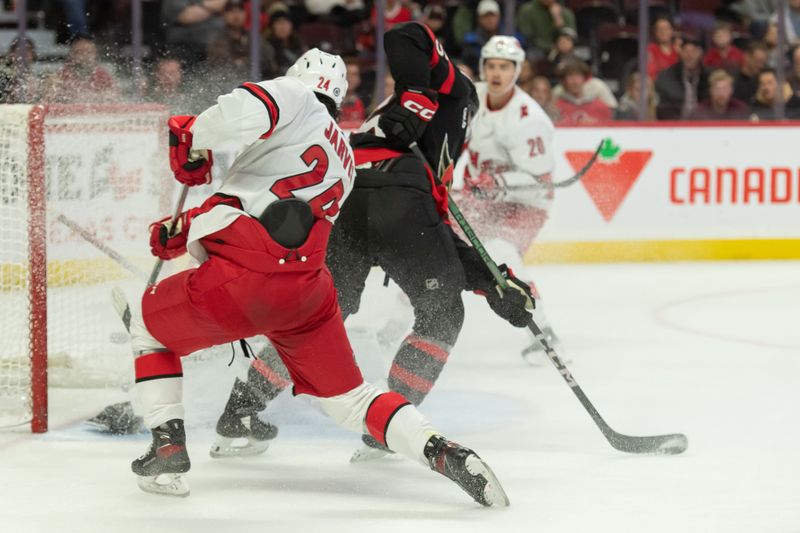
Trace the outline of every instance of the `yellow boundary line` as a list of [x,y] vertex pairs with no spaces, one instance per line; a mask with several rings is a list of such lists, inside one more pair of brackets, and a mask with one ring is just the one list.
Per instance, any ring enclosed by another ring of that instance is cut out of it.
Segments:
[[525,262],[530,264],[559,263],[632,262],[657,261],[728,260],[775,260],[800,259],[800,239],[731,239],[729,240],[678,240],[644,241],[558,242],[534,243],[525,255]]
[[[781,260],[800,259],[800,239],[732,239],[728,240],[674,240],[652,241],[546,242],[535,243],[524,256],[527,264],[565,263],[637,262],[716,260]],[[129,273],[108,258],[94,258],[47,262],[48,287],[66,287],[81,284],[95,284],[132,277]],[[12,263],[0,263],[0,292],[21,289],[25,286],[27,270],[24,265]],[[146,271],[152,263],[151,258],[141,258],[133,262]]]
[[[81,259],[57,261],[48,261],[47,272],[48,287],[52,288],[65,287],[77,285],[96,284],[123,279],[130,278],[132,275],[112,260],[105,258],[97,258],[93,259]],[[0,292],[23,289],[27,283],[27,266],[17,263],[0,263]],[[132,262],[146,269],[146,264],[143,260]]]

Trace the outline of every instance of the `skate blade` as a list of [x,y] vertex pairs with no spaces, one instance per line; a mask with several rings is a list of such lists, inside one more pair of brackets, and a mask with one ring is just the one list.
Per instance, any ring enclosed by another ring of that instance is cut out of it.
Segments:
[[483,497],[484,501],[477,501],[483,505],[488,506],[508,507],[510,503],[506,494],[499,481],[489,466],[476,455],[472,454],[466,459],[465,464],[467,471],[474,476],[479,476],[486,480],[486,484],[483,490]]
[[170,474],[168,473],[155,476],[137,476],[137,483],[140,489],[146,492],[154,494],[181,497],[187,497],[190,493],[188,483],[183,474]]
[[354,452],[349,461],[351,463],[360,463],[373,461],[381,459],[389,455],[389,452],[368,446],[364,446]]
[[270,440],[260,440],[245,438],[234,438],[218,437],[212,446],[209,453],[212,458],[248,457],[264,453],[270,447]]

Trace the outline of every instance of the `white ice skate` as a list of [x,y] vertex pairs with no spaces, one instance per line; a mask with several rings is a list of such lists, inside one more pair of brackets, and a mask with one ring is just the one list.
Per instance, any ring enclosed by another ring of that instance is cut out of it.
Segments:
[[156,476],[137,476],[137,484],[141,490],[149,493],[163,495],[182,497],[187,497],[190,493],[188,483],[184,474],[161,474]]
[[251,436],[234,438],[218,436],[212,445],[209,453],[212,458],[246,457],[261,454],[267,451],[270,445],[270,440],[260,440]]

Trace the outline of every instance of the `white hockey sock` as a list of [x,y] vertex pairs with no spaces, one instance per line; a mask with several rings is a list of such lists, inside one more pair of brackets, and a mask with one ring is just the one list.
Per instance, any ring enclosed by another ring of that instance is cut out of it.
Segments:
[[434,429],[429,420],[412,405],[406,405],[397,411],[392,418],[386,430],[386,443],[389,448],[399,454],[417,461],[424,465],[429,466],[428,462],[423,453],[426,444],[431,437],[440,433]]
[[141,411],[146,427],[153,429],[169,420],[177,418],[184,419],[184,408],[182,402],[182,378],[178,377],[155,379],[135,383],[134,394]]

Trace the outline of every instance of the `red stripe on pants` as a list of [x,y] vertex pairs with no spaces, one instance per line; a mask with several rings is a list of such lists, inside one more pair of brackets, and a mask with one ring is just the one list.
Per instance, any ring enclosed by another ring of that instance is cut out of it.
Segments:
[[386,433],[389,423],[396,412],[401,408],[410,404],[406,398],[397,392],[390,392],[381,394],[374,399],[368,408],[365,417],[365,422],[368,430],[371,435],[382,444],[386,446]]
[[179,357],[172,352],[167,351],[165,352],[158,352],[142,355],[135,359],[135,378],[137,382],[164,377],[182,377],[182,365]]

